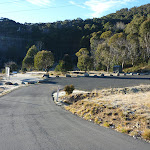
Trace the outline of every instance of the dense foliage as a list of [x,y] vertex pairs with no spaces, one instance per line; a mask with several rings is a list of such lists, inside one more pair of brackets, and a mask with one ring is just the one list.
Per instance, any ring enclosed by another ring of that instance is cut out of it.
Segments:
[[78,60],[77,67],[82,71],[88,71],[93,69],[93,60],[89,55],[89,50],[88,52],[87,48],[81,48],[76,54],[77,58],[78,56]]
[[[120,10],[115,13],[110,14],[101,18],[96,18],[83,20],[79,18],[72,20],[59,21],[52,23],[43,23],[29,24],[31,23],[20,24],[6,18],[1,18],[0,23],[0,42],[2,43],[0,46],[0,64],[2,64],[11,60],[21,64],[22,61],[26,54],[28,49],[34,44],[35,44],[39,52],[43,49],[51,50],[54,55],[56,63],[63,59],[65,54],[69,54],[73,62],[76,64],[77,60],[76,53],[82,48],[87,48],[90,54],[89,57],[93,59],[94,63],[94,69],[105,69],[109,70],[114,64],[119,64],[124,67],[137,64],[143,62],[148,62],[150,54],[150,46],[148,41],[150,37],[149,32],[150,24],[150,4],[139,7],[135,7],[130,9],[125,8]],[[32,56],[27,55],[26,63],[32,61]],[[82,61],[88,61],[89,58],[82,57]],[[63,65],[64,61],[60,61],[60,65]]]
[[73,92],[74,88],[75,90],[74,85],[67,85],[64,87],[64,90],[68,96],[69,95]]
[[43,70],[43,69],[47,71],[48,71],[48,69],[52,67],[54,63],[54,57],[51,51],[47,51],[43,50],[41,51],[40,51],[35,55],[34,60],[34,65],[35,69],[39,70]]
[[35,45],[34,45],[30,48],[29,49],[27,52],[27,53],[22,62],[22,69],[24,70],[25,69],[29,70],[34,68],[34,57],[37,53],[38,51]]
[[65,55],[62,60],[60,60],[58,65],[56,66],[55,71],[58,71],[65,72],[73,70],[73,64],[71,58],[68,54],[65,54]]

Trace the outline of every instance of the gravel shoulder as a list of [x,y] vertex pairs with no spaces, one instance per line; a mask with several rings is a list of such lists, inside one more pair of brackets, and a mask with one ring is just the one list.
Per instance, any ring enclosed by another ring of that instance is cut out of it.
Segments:
[[41,78],[44,73],[45,72],[29,72],[24,74],[20,73],[10,75],[10,78],[6,78],[4,74],[0,74],[0,96],[2,96],[12,91],[21,87],[28,86],[31,82],[31,84],[36,83],[40,80],[43,78]]

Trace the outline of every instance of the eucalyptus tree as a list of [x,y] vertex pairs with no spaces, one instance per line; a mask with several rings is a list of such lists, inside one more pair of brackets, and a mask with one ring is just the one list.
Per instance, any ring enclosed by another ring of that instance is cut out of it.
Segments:
[[50,51],[49,51],[44,50],[40,51],[35,55],[34,60],[34,67],[38,70],[46,69],[44,70],[48,71],[48,69],[52,67],[54,63],[54,57],[52,52]]
[[76,54],[77,58],[78,56],[78,60],[77,67],[82,71],[88,71],[93,69],[93,60],[89,55],[89,50],[88,52],[87,48],[81,48]]
[[126,46],[126,38],[124,34],[125,33],[117,33],[115,34],[111,37],[109,41],[109,45],[111,48],[113,52],[114,56],[114,62],[117,64],[121,64],[123,69],[126,59],[127,61],[128,52]]
[[140,50],[139,49],[139,41],[138,37],[134,34],[129,34],[127,37],[126,47],[128,50],[128,55],[127,56],[129,60],[130,60],[132,65],[134,66],[135,64],[138,60],[141,54]]
[[36,46],[34,44],[33,47],[32,45],[30,49],[29,47],[29,51],[28,49],[27,53],[22,62],[22,68],[31,69],[33,69],[34,65],[34,56],[37,54],[38,50]]
[[139,31],[140,37],[140,43],[142,47],[145,51],[145,58],[148,58],[149,60],[150,54],[150,19],[149,19],[145,21],[141,24],[140,29],[140,33]]
[[110,47],[109,47],[107,43],[101,43],[103,44],[99,44],[95,55],[96,56],[96,60],[98,65],[106,66],[107,70],[107,73],[112,65],[113,61],[113,54]]

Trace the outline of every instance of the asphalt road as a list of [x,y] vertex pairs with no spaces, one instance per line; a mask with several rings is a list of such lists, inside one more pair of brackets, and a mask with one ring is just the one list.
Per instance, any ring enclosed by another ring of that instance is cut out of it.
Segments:
[[95,89],[112,88],[118,88],[131,86],[135,86],[143,84],[150,84],[150,75],[144,75],[140,76],[134,75],[136,76],[128,76],[112,77],[106,76],[108,77],[101,77],[97,78],[93,77],[89,77],[69,78],[63,78],[65,77],[59,78],[50,78],[50,83],[54,83],[56,84],[63,85],[63,86],[72,84],[76,87],[75,88],[82,90],[91,90]]
[[14,91],[0,98],[0,150],[150,150],[150,144],[140,140],[136,140],[126,135],[116,132],[113,130],[104,128],[90,122],[84,120],[64,110],[60,107],[55,105],[53,101],[51,96],[52,92],[56,90],[57,86],[56,84],[42,84],[38,85],[32,85],[28,87],[24,87]]

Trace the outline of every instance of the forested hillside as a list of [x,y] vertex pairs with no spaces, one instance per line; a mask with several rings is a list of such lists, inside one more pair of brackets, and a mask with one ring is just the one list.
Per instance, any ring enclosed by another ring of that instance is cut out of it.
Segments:
[[150,53],[150,4],[139,7],[135,7],[130,9],[125,8],[118,11],[116,13],[110,14],[101,18],[96,18],[83,20],[79,18],[72,20],[59,21],[52,23],[41,23],[31,24],[29,23],[21,24],[9,19],[5,18],[0,18],[0,63],[3,68],[3,64],[9,61],[14,61],[20,65],[27,51],[32,45],[36,45],[39,50],[47,50],[53,53],[55,58],[55,62],[57,62],[64,57],[65,54],[69,54],[76,64],[77,58],[75,54],[81,48],[87,48],[94,60],[94,69],[109,69],[112,65],[116,64],[120,64],[124,67],[125,66],[132,65],[143,62],[148,62]]

